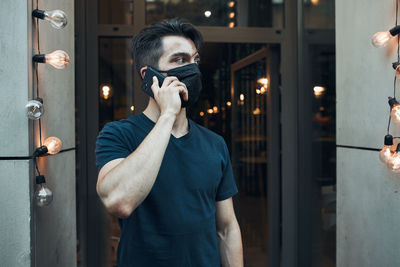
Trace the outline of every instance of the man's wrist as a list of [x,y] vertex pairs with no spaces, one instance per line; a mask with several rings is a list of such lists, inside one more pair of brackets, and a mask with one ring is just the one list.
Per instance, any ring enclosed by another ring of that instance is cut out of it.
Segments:
[[170,123],[172,128],[172,126],[176,119],[177,115],[171,112],[164,112],[166,113],[162,113],[158,119],[157,122],[161,122]]

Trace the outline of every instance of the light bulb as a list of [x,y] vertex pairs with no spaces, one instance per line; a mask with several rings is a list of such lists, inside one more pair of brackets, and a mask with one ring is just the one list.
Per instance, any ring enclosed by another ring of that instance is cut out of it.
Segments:
[[381,48],[379,47],[384,47],[388,44],[389,40],[395,36],[400,33],[400,26],[395,26],[395,27],[385,32],[378,32],[374,34],[371,41],[374,47]]
[[400,62],[396,62],[392,63],[392,66],[395,71],[396,78],[399,79],[400,79]]
[[110,85],[109,85],[106,84],[101,86],[101,90],[100,94],[102,98],[106,100],[110,98],[112,95],[112,90]]
[[49,21],[52,26],[57,29],[61,29],[65,27],[67,24],[67,18],[65,13],[61,10],[46,11],[35,9],[37,10],[33,10],[32,15],[35,17]]
[[380,160],[384,163],[388,163],[388,160],[392,157],[393,153],[393,152],[391,149],[393,145],[393,136],[391,135],[386,135],[384,139],[384,146],[380,152],[379,155]]
[[34,55],[33,60],[34,62],[43,63],[47,63],[58,69],[64,69],[69,63],[69,57],[67,53],[61,50],[57,50],[49,54],[42,54]]
[[387,164],[388,168],[392,171],[396,173],[400,173],[400,144],[398,144],[396,150],[396,152],[388,159]]
[[53,194],[51,190],[49,189],[45,183],[45,177],[42,175],[40,175],[36,177],[37,190],[36,188],[35,194],[36,202],[39,207],[47,206],[48,205],[52,202],[53,198]]
[[27,117],[32,120],[36,120],[42,117],[43,113],[44,113],[43,100],[39,98],[38,99],[32,100],[29,101],[25,107],[27,112]]
[[400,105],[395,98],[393,98],[389,97],[389,101],[388,102],[391,108],[391,112],[390,115],[393,121],[397,122],[398,124],[400,121]]
[[208,11],[208,10],[204,12],[205,17],[207,17],[207,18],[211,16],[212,12],[211,14],[211,11]]
[[52,154],[56,154],[61,151],[62,147],[62,143],[60,139],[56,137],[48,137],[44,142],[44,144],[43,145],[47,147],[47,153]]

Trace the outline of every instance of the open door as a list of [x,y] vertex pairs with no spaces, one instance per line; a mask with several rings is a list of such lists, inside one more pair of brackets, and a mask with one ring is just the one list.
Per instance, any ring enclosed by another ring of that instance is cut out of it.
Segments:
[[235,199],[235,205],[239,223],[241,227],[243,240],[245,262],[245,266],[268,266],[279,266],[280,258],[280,125],[279,107],[280,103],[279,94],[279,48],[273,48],[265,46],[244,58],[231,64],[231,97],[232,101],[231,124],[231,138],[232,164],[240,193]]

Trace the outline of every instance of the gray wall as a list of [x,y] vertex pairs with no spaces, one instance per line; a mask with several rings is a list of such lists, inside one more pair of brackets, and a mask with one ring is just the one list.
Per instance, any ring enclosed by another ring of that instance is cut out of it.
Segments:
[[[49,186],[53,192],[54,198],[50,206],[42,208],[37,207],[33,198],[35,187],[33,165],[31,160],[0,160],[0,203],[2,203],[0,222],[0,257],[2,266],[76,266],[76,217],[75,172],[75,150],[39,159],[39,168],[46,178]],[[33,77],[31,60],[32,54],[36,53],[36,43],[37,37],[34,33],[34,24],[31,18],[32,1],[35,9],[36,1],[16,0],[0,0],[0,37],[0,90],[3,96],[0,100],[0,157],[25,157],[32,154],[35,147],[39,146],[38,124],[28,120],[25,114],[25,105],[32,96]],[[44,99],[45,113],[42,120],[43,140],[49,136],[58,136],[63,142],[63,149],[75,147],[74,58],[74,1],[63,0],[39,1],[39,8],[46,10],[62,9],[68,14],[69,23],[66,28],[59,30],[53,28],[46,21],[40,21],[40,45],[42,53],[48,53],[60,48],[70,54],[71,64],[64,70],[58,70],[43,64],[39,65],[40,96]]]
[[[396,41],[392,42],[387,48],[381,49],[374,48],[371,44],[371,36],[378,31],[384,31],[394,26],[395,20],[395,0],[336,0],[336,42],[337,64],[337,144],[341,145],[374,148],[382,148],[387,125],[389,112],[387,97],[393,94],[393,86],[394,72],[390,64],[396,60]],[[338,148],[337,153],[337,216],[337,266],[365,267],[388,266],[400,266],[400,175],[396,175],[389,171],[380,161],[378,157],[378,152],[358,149]],[[399,125],[392,124],[392,134],[400,136]],[[397,93],[400,97],[400,88]]]

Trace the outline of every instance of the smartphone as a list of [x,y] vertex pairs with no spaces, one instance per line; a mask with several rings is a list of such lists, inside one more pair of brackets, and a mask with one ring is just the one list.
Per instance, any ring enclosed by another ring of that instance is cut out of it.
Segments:
[[165,78],[166,77],[156,70],[150,67],[148,67],[146,71],[145,75],[143,79],[142,85],[142,89],[145,93],[154,98],[154,95],[152,90],[151,87],[153,83],[153,76],[156,76],[158,80],[159,83],[159,87],[161,87]]

